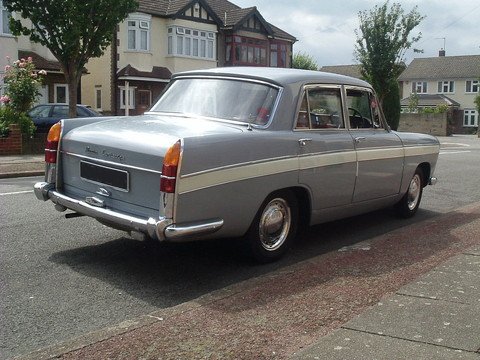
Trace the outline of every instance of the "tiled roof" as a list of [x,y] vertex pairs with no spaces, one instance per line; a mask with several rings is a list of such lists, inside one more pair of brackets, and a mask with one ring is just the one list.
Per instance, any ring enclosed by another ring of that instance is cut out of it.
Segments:
[[[217,24],[222,27],[233,27],[240,24],[249,15],[257,12],[260,17],[261,16],[256,7],[246,8],[244,9],[234,4],[227,0],[197,0],[201,5],[203,3],[212,10],[214,18],[221,23]],[[138,11],[158,16],[167,17],[175,15],[189,4],[194,2],[194,0],[139,0],[139,6]],[[265,24],[268,32],[275,37],[286,39],[294,42],[297,40],[295,37],[265,21]]]
[[334,73],[337,74],[344,75],[360,79],[362,79],[361,69],[361,65],[357,64],[352,64],[354,65],[343,65],[327,66],[323,66],[320,70],[324,72]]
[[[438,105],[444,105],[456,107],[460,106],[460,104],[454,100],[442,94],[417,94],[418,98],[418,107],[435,107]],[[401,106],[408,107],[411,99],[407,97],[401,100]]]
[[122,77],[120,76],[131,77],[141,77],[161,79],[166,80],[170,80],[172,74],[168,68],[162,67],[154,66],[151,72],[140,71],[135,68],[129,64],[125,67],[118,71],[117,76]]
[[25,51],[19,50],[18,53],[18,58],[21,59],[23,58],[26,59],[31,56],[37,70],[56,71],[61,71],[61,67],[59,62],[58,61],[54,61],[48,60],[34,52],[29,51]]
[[470,78],[478,78],[480,75],[480,55],[467,55],[465,56],[442,56],[431,58],[417,58],[413,60],[403,73],[399,77],[399,81],[416,80],[436,80],[447,79]]

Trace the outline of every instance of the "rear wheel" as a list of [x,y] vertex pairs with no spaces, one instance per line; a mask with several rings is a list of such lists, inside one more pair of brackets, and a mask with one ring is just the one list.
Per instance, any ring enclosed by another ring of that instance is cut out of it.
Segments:
[[296,233],[298,218],[298,201],[292,192],[288,191],[283,191],[268,197],[262,205],[257,214],[247,233],[247,241],[251,256],[258,262],[265,263],[273,261],[279,258],[285,253]]
[[423,172],[421,168],[417,168],[411,180],[407,191],[400,201],[395,206],[398,214],[405,218],[409,218],[415,215],[419,207],[423,191],[424,183],[424,176]]

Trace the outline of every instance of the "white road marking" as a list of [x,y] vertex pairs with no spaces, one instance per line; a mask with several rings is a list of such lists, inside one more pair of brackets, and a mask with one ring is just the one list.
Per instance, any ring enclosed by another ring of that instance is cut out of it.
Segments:
[[0,193],[0,196],[15,195],[20,194],[31,193],[35,192],[33,190],[29,190],[27,191],[22,191],[14,192],[4,193]]
[[443,151],[440,151],[439,155],[446,154],[456,154],[465,153],[469,153],[472,151],[468,150],[457,150],[459,151],[453,150],[447,150]]

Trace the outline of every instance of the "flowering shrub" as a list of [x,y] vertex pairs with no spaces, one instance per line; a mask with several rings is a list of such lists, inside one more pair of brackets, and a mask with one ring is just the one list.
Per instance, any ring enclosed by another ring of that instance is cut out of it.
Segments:
[[1,101],[10,106],[17,112],[27,112],[32,106],[39,95],[39,89],[42,84],[43,76],[47,73],[43,70],[37,72],[31,57],[28,58],[14,61],[12,65],[6,65],[5,69],[4,82],[6,86],[6,96],[3,96]]
[[44,70],[36,71],[31,56],[26,59],[21,59],[5,66],[4,82],[6,89],[5,95],[0,97],[0,105],[3,104],[5,106],[0,107],[0,128],[5,129],[9,124],[16,123],[20,125],[22,133],[31,135],[35,132],[35,127],[31,120],[26,113],[32,106],[39,95],[39,89],[43,81],[43,77],[47,74]]

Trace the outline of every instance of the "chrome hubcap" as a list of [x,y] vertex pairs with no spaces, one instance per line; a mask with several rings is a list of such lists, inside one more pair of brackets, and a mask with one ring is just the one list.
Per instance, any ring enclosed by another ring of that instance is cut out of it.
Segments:
[[421,180],[419,175],[415,174],[410,183],[408,191],[408,199],[407,204],[410,211],[414,210],[418,203],[420,195],[421,189]]
[[259,229],[260,240],[263,248],[269,251],[273,251],[279,248],[285,241],[288,236],[291,224],[291,212],[287,202],[281,198],[277,198],[270,201],[265,208],[260,218]]

